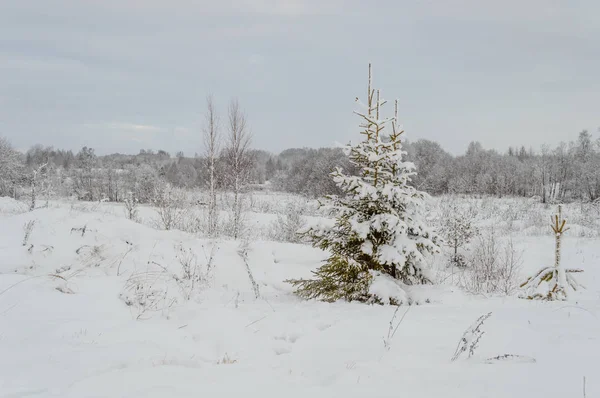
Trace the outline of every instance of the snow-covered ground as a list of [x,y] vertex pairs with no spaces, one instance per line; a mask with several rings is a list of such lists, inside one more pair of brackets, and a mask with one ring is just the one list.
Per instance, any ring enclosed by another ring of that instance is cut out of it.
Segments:
[[[600,259],[599,218],[593,210],[573,205],[564,210],[574,221],[563,243],[563,263],[586,271],[576,277],[588,289],[574,294],[569,302],[549,303],[533,302],[512,297],[469,295],[452,285],[453,277],[440,277],[441,285],[413,288],[419,305],[402,307],[394,317],[395,307],[340,302],[331,304],[297,299],[285,279],[307,276],[327,255],[308,246],[264,241],[267,228],[284,208],[278,196],[271,205],[255,205],[246,242],[227,240],[210,241],[185,232],[156,230],[147,221],[153,209],[142,210],[142,224],[127,220],[121,206],[112,204],[75,204],[57,200],[48,207],[25,213],[25,205],[0,197],[0,397],[224,397],[245,396],[274,397],[516,397],[582,397],[585,377],[587,397],[600,397]],[[480,228],[495,226],[506,236],[510,235],[523,256],[522,277],[553,263],[553,238],[546,231],[552,209],[524,200],[480,200],[463,201],[477,209]],[[463,332],[482,314],[493,312],[482,328],[485,332],[473,357],[450,361]],[[438,274],[445,272],[442,258],[432,262]],[[505,354],[519,355],[505,360],[487,360]],[[30,234],[25,242],[25,226],[31,221]],[[403,319],[396,332],[390,334],[390,321],[393,329]]]

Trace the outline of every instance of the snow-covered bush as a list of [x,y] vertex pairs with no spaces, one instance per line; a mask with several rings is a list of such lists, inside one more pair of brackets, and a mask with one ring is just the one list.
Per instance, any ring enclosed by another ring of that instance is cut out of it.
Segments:
[[222,202],[226,207],[226,217],[222,217],[221,232],[225,235],[237,239],[243,239],[247,236],[248,230],[248,216],[247,211],[249,207],[249,203],[251,199],[251,195],[241,193],[237,196],[233,195],[222,195]]
[[165,182],[161,182],[157,187],[155,193],[154,205],[158,214],[157,227],[167,230],[176,229],[181,226],[180,225],[188,211],[188,205],[186,199],[186,194],[183,190],[176,188]]
[[129,192],[128,197],[124,199],[124,203],[126,212],[126,214],[129,220],[131,220],[135,222],[139,222],[138,206],[138,202],[137,197],[136,199],[133,193],[134,192]]
[[8,196],[15,197],[17,193],[17,185],[23,177],[23,168],[20,161],[20,156],[18,152],[14,150],[9,141],[3,137],[0,137],[0,196]]
[[286,242],[297,243],[301,242],[301,236],[297,233],[304,227],[306,223],[303,216],[304,212],[304,206],[298,201],[289,201],[286,206],[285,212],[283,214],[279,213],[276,220],[272,222],[269,235],[273,240]]
[[45,194],[47,200],[46,205],[48,202],[48,198],[50,190],[50,164],[46,163],[29,171],[27,179],[29,184],[28,194],[29,210],[32,211],[37,207],[37,201],[39,196]]
[[[379,91],[371,90],[371,75],[369,66],[369,94],[366,113],[356,113],[363,119],[362,128],[363,142],[345,147],[350,160],[361,172],[360,176],[348,175],[338,168],[332,174],[333,179],[343,194],[339,196],[328,196],[321,202],[335,218],[335,222],[313,226],[303,231],[303,235],[312,241],[313,246],[329,251],[331,255],[325,264],[314,272],[315,279],[288,280],[295,287],[298,295],[305,298],[317,298],[327,301],[334,301],[340,299],[377,302],[382,300],[368,290],[373,278],[372,272],[379,272],[408,285],[431,282],[423,267],[425,255],[438,251],[438,236],[425,224],[422,210],[426,194],[415,189],[410,182],[415,173],[413,164],[402,160],[406,153],[402,148],[401,136],[403,132],[397,124],[397,103],[394,117],[380,120],[380,107],[386,102],[379,99]],[[404,301],[391,297],[387,303]],[[391,132],[385,132],[390,123]]]
[[459,285],[468,292],[478,294],[496,294],[511,295],[517,290],[519,274],[522,264],[521,255],[514,246],[512,239],[504,240],[500,240],[497,236],[495,231],[493,230],[479,234],[474,244],[474,249],[467,261],[467,265],[468,269],[463,272],[459,279]]
[[139,166],[126,166],[128,183],[134,192],[134,197],[141,203],[151,203],[155,198],[156,189],[160,186],[160,181],[156,170],[148,164],[142,164]]

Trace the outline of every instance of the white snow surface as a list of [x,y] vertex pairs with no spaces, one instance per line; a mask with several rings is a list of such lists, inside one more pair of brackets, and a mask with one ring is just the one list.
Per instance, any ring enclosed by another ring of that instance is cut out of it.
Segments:
[[[104,211],[102,205],[89,208],[57,205],[27,213],[12,200],[0,197],[0,397],[338,397],[442,397],[446,398],[505,397],[547,398],[583,397],[583,376],[587,377],[586,397],[600,397],[600,239],[564,236],[562,258],[566,267],[585,269],[577,278],[588,289],[574,295],[569,302],[533,302],[512,297],[469,296],[450,284],[411,287],[411,295],[420,303],[411,307],[387,347],[383,346],[396,307],[337,302],[303,301],[293,295],[286,278],[308,277],[328,254],[308,246],[260,241],[248,242],[248,263],[261,295],[256,299],[244,261],[238,253],[241,243],[229,240],[212,241],[178,231],[161,231],[128,220],[114,212]],[[176,258],[178,245],[193,251],[202,269],[215,245],[212,270],[187,301],[172,275],[181,275],[181,266]],[[525,274],[553,263],[553,237],[521,235],[512,237],[522,250]],[[124,304],[125,290],[135,279],[165,295],[162,309],[141,314],[138,308]],[[481,314],[493,312],[483,326],[484,334],[473,357],[454,362],[450,360],[463,333]],[[393,293],[392,281],[380,279],[371,287],[381,293]],[[30,220],[36,220],[27,244],[23,247],[24,225]],[[515,355],[516,360],[487,361],[494,356]]]

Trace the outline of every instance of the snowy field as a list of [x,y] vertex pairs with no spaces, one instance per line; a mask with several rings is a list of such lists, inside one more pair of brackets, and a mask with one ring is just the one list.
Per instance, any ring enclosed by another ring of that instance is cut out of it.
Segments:
[[[284,279],[307,277],[327,255],[307,245],[273,242],[273,226],[294,200],[308,223],[318,220],[314,204],[299,198],[266,194],[253,196],[244,240],[199,238],[197,233],[154,229],[155,209],[142,206],[137,224],[127,219],[122,204],[51,201],[48,207],[26,213],[26,205],[0,197],[0,397],[366,397],[499,397],[553,398],[578,397],[585,397],[600,397],[600,211],[594,205],[568,205],[563,209],[571,227],[563,241],[563,265],[585,270],[576,277],[587,288],[573,295],[568,302],[534,302],[500,294],[473,294],[460,289],[460,273],[447,268],[443,253],[430,261],[437,285],[412,288],[417,305],[396,308],[343,302],[331,304],[297,299]],[[555,208],[523,199],[458,199],[462,207],[470,207],[479,229],[497,233],[499,239],[511,239],[520,256],[519,281],[554,260],[554,240],[548,225]],[[492,312],[482,328],[485,333],[472,357],[450,361],[464,332],[479,316]],[[435,224],[448,197],[432,199],[430,219]]]

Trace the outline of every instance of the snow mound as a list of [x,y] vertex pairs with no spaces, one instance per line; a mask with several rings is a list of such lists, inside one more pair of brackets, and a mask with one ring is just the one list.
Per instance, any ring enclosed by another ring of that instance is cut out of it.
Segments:
[[0,214],[6,214],[10,215],[13,214],[17,214],[25,212],[28,210],[28,206],[24,203],[8,197],[0,197]]
[[399,281],[390,277],[391,276],[375,271],[370,271],[373,278],[372,282],[369,288],[369,294],[377,297],[384,303],[412,304],[412,300],[407,293],[406,286]]
[[[600,389],[591,376],[600,353],[599,280],[600,246],[596,240],[566,240],[565,255],[571,267],[584,267],[589,293],[574,305],[559,303],[538,303],[512,298],[466,297],[445,286],[404,286],[387,276],[374,274],[370,292],[384,298],[411,298],[415,304],[431,298],[431,304],[412,306],[387,348],[382,341],[389,333],[393,307],[357,303],[303,301],[294,296],[285,279],[310,276],[328,254],[308,246],[267,242],[214,241],[178,231],[159,231],[101,211],[74,209],[67,205],[1,217],[0,239],[0,396],[52,397],[239,397],[258,390],[262,397],[338,397],[362,397],[377,392],[376,397],[485,397],[526,396],[530,398],[568,397],[580,391],[582,376],[588,375],[587,396],[600,396]],[[493,310],[494,314],[472,359],[452,364],[450,358],[458,340],[476,316]],[[525,262],[535,265],[552,260],[552,238],[522,238],[522,243],[532,249],[525,253]],[[29,238],[24,246],[24,226],[33,222]],[[181,262],[191,264],[189,274],[198,278],[186,278]],[[260,294],[257,298],[250,274]]]

